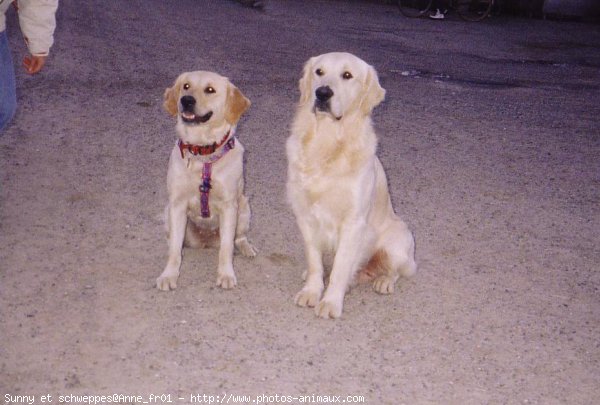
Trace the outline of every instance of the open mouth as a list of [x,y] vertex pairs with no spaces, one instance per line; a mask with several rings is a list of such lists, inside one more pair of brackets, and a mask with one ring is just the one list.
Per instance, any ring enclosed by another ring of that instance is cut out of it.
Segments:
[[212,116],[214,112],[210,111],[204,115],[196,115],[195,113],[184,111],[185,112],[181,112],[181,117],[183,121],[184,122],[190,124],[198,124],[207,122]]

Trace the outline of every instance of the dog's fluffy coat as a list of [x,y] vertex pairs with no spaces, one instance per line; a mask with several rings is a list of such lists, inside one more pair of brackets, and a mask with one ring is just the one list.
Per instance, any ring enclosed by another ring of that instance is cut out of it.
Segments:
[[[410,275],[417,271],[414,256],[414,239],[406,224],[395,214],[391,203],[385,173],[376,153],[377,139],[371,123],[371,111],[384,99],[385,91],[380,85],[375,69],[355,56],[347,53],[331,53],[314,57],[307,61],[299,84],[301,95],[290,136],[287,142],[288,174],[287,191],[289,200],[304,240],[308,270],[304,273],[305,285],[295,298],[296,305],[314,307],[317,315],[324,318],[336,318],[341,315],[346,291],[360,269],[374,276],[373,287],[380,294],[392,293],[399,274]],[[334,256],[328,287],[324,293],[323,253],[333,252]]]
[[[247,239],[250,217],[250,210],[247,198],[243,195],[243,146],[236,140],[235,147],[212,164],[212,177],[209,198],[210,218],[201,218],[199,186],[202,180],[202,169],[207,157],[187,154],[182,157],[179,147],[175,146],[170,155],[167,177],[169,201],[166,210],[166,222],[168,233],[168,260],[164,270],[156,282],[157,288],[167,290],[176,288],[182,257],[183,244],[194,247],[219,245],[219,259],[216,284],[227,289],[235,286],[237,282],[233,267],[234,244],[244,256],[255,256],[256,251]],[[166,89],[164,96],[164,108],[173,116],[177,118],[176,131],[178,138],[187,143],[197,145],[210,145],[220,142],[226,135],[233,136],[239,119],[250,105],[250,101],[226,78],[211,72],[198,71],[182,73],[171,88]]]

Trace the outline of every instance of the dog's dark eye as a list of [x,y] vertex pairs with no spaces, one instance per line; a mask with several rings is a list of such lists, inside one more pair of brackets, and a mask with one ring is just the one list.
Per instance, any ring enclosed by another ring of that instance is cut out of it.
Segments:
[[315,72],[317,76],[323,76],[324,73],[322,69],[318,68]]
[[214,94],[216,92],[214,88],[210,86],[208,87],[206,87],[204,91],[207,94]]
[[342,76],[344,78],[342,79],[348,80],[353,78],[352,74],[350,72],[346,71],[347,72],[344,72]]
[[185,83],[183,86],[184,91],[185,90],[188,90],[190,87],[189,83]]

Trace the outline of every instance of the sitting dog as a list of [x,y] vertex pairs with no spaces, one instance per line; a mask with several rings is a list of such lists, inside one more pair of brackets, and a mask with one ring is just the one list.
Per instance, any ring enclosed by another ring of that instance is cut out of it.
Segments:
[[164,108],[177,119],[176,129],[178,140],[170,155],[167,177],[169,202],[165,212],[168,235],[168,260],[165,268],[156,283],[158,289],[167,291],[176,288],[182,257],[182,246],[199,247],[211,246],[215,242],[220,243],[217,285],[225,289],[233,288],[237,283],[233,267],[234,244],[243,255],[251,257],[256,255],[255,249],[249,242],[246,235],[249,229],[250,211],[248,200],[243,193],[243,146],[235,137],[236,126],[241,116],[250,107],[250,101],[226,78],[212,72],[196,71],[181,74],[171,88],[167,88],[164,94]]
[[[390,200],[386,176],[376,153],[377,140],[370,117],[372,110],[384,99],[385,91],[380,85],[375,69],[356,56],[346,53],[330,53],[311,58],[305,65],[302,78],[299,83],[301,96],[287,145],[288,171],[287,191],[289,200],[304,240],[308,268],[304,275],[305,285],[295,298],[296,305],[314,307],[318,316],[324,318],[336,318],[341,315],[346,291],[361,269],[363,274],[372,277],[375,291],[382,294],[391,294],[400,274],[411,275],[417,270],[414,255],[414,239],[406,224],[395,214]],[[334,258],[327,289],[324,294],[324,270],[322,260],[324,253],[334,253]]]

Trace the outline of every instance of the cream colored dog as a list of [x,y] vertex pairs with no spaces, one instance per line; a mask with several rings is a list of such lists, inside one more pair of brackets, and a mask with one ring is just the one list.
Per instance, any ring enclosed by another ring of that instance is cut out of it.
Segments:
[[156,282],[158,288],[165,291],[176,288],[182,257],[183,244],[193,247],[205,247],[220,242],[217,285],[227,289],[234,287],[237,283],[233,268],[234,244],[243,255],[252,257],[256,255],[255,249],[249,242],[246,235],[249,228],[250,212],[248,200],[243,193],[243,146],[234,136],[237,122],[250,105],[249,100],[226,78],[211,72],[199,71],[182,73],[171,88],[166,89],[164,96],[164,108],[177,119],[176,129],[178,140],[170,155],[167,177],[169,201],[166,211],[169,249],[166,267]]
[[[372,279],[375,291],[382,294],[391,294],[400,274],[410,276],[417,270],[414,255],[414,239],[406,224],[395,214],[391,204],[385,173],[376,153],[377,141],[370,118],[372,109],[384,99],[385,91],[379,84],[376,70],[356,56],[346,53],[330,53],[311,58],[305,65],[300,84],[301,97],[290,136],[287,142],[288,172],[287,193],[304,241],[308,268],[304,275],[305,285],[295,298],[296,305],[314,307],[318,316],[324,318],[336,318],[341,315],[345,293],[361,268]],[[323,265],[323,253],[334,253],[334,258],[328,286],[324,294]]]

